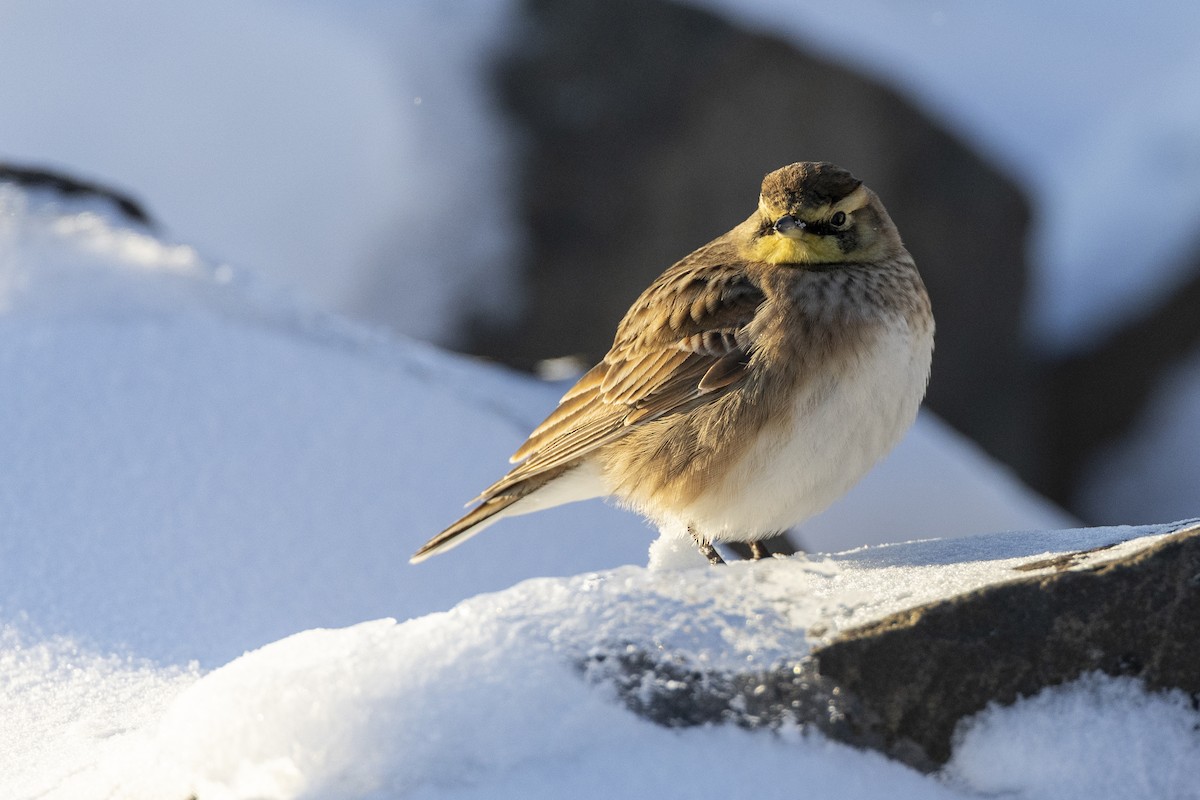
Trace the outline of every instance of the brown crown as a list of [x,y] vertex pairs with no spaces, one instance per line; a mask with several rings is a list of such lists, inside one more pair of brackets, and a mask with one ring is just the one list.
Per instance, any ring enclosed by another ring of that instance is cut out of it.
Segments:
[[766,175],[762,183],[762,196],[770,206],[779,209],[795,210],[802,208],[814,208],[840,201],[863,183],[846,170],[828,162],[799,162],[781,168]]

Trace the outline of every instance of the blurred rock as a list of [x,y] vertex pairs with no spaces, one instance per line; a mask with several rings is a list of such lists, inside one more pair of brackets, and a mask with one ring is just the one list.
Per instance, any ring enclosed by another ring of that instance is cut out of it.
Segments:
[[[1136,428],[1155,391],[1176,366],[1200,354],[1200,242],[1183,274],[1190,275],[1165,301],[1087,349],[1045,368],[1047,412],[1044,419],[1047,452],[1055,461],[1045,473],[1053,478],[1040,488],[1045,494],[1071,507],[1091,522],[1135,522],[1127,507],[1122,511],[1109,506],[1106,514],[1080,496],[1080,477],[1087,478],[1089,464],[1105,449]],[[1194,491],[1192,510],[1200,513],[1200,491]],[[1130,480],[1147,480],[1147,474],[1129,475]],[[1193,486],[1200,490],[1200,476],[1193,476]],[[1200,418],[1191,423],[1200,427]]]
[[632,649],[593,654],[584,669],[590,677],[612,683],[629,709],[660,724],[677,727],[723,722],[753,728],[796,722],[813,726],[839,741],[878,750],[921,770],[931,771],[947,761],[957,723],[993,703],[1005,705],[1092,672],[1140,678],[1148,690],[1179,689],[1197,696],[1200,682],[1200,523],[1181,523],[1179,531],[1128,556],[1105,559],[1102,550],[1067,554],[1048,560],[1034,558],[1015,568],[1014,580],[896,614],[848,633],[804,658],[771,671],[742,674],[707,672],[672,654]]
[[501,327],[478,322],[469,349],[526,369],[546,357],[579,354],[593,360],[607,351],[616,324],[632,300],[668,265],[745,218],[752,211],[764,173],[797,160],[829,160],[847,167],[878,192],[896,221],[928,284],[938,322],[937,348],[928,400],[930,407],[1036,485],[1043,442],[1035,411],[1040,404],[1030,359],[1022,347],[1021,312],[1027,274],[1024,253],[1029,207],[1016,187],[898,94],[850,71],[799,52],[779,40],[742,30],[705,11],[658,1],[628,0],[530,1],[524,5],[524,25],[500,71],[503,102],[526,136],[521,200],[531,243],[524,270],[528,299],[518,323]]
[[111,204],[132,221],[153,227],[155,223],[141,203],[125,193],[108,186],[88,181],[54,170],[15,165],[10,163],[0,162],[0,182],[10,182],[29,189],[42,189],[66,197],[78,198],[93,197]]

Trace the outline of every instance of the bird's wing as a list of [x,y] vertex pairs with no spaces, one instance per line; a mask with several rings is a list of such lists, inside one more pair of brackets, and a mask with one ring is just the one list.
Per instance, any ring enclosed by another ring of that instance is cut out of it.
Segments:
[[532,477],[567,464],[647,422],[718,398],[741,382],[745,376],[752,350],[744,331],[764,301],[764,292],[741,272],[720,264],[697,266],[688,259],[665,273],[639,298],[620,325],[612,350],[564,395],[555,411],[537,428],[510,459],[520,464],[479,496],[483,500],[502,494]]

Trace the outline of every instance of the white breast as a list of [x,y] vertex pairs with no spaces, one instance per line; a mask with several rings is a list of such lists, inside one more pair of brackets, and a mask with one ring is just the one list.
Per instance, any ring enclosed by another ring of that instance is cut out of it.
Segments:
[[902,319],[895,319],[849,371],[841,373],[840,379],[812,380],[795,400],[793,420],[765,428],[761,437],[721,484],[683,511],[673,525],[694,524],[702,534],[714,540],[752,540],[787,529],[825,509],[853,485],[896,444],[913,421],[925,392],[932,352],[932,332],[913,331]]

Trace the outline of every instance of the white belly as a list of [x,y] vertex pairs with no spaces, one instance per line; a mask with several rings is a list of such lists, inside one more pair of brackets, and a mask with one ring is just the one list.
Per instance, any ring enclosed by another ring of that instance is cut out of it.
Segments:
[[791,425],[767,426],[756,445],[742,457],[727,479],[670,521],[672,527],[695,525],[698,533],[714,540],[751,540],[785,530],[820,512],[840,497],[897,443],[914,420],[925,391],[932,351],[932,335],[912,331],[899,319],[851,371],[842,374],[841,380],[813,380],[796,400]]

